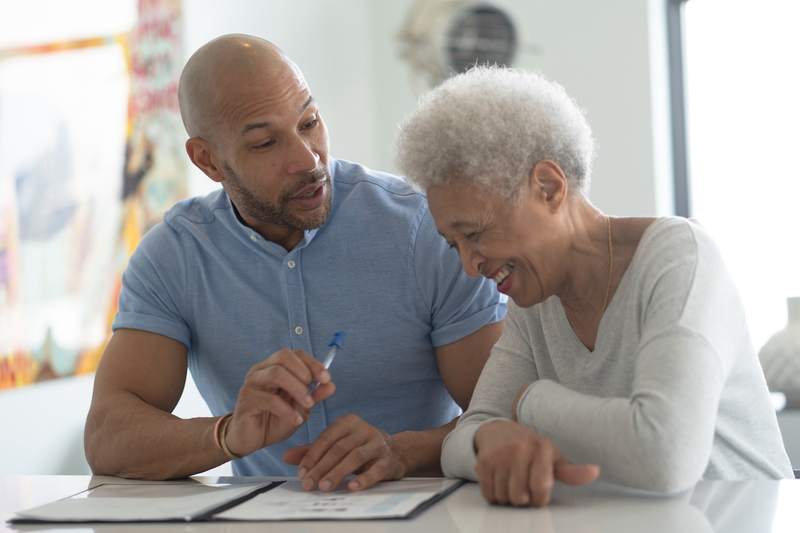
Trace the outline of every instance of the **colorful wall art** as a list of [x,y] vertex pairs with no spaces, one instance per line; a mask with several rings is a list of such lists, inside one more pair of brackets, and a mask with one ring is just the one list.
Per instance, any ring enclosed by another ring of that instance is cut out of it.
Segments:
[[186,194],[186,166],[182,143],[185,137],[178,113],[177,82],[182,62],[179,0],[139,0],[137,24],[129,33],[0,51],[0,390],[55,378],[93,372],[99,362],[116,309],[121,272],[142,234],[159,220],[166,209]]

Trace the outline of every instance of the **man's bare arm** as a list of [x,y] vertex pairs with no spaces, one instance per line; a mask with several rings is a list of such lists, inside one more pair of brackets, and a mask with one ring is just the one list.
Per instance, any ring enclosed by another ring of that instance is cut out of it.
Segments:
[[436,354],[439,371],[447,388],[454,399],[463,410],[467,409],[480,374],[491,353],[492,348],[502,334],[503,328],[503,321],[487,325],[472,334],[457,341],[440,347],[436,349]]
[[187,351],[184,345],[172,339],[149,332],[121,328],[114,333],[104,353],[95,378],[93,398],[86,424],[84,437],[86,457],[94,473],[134,478],[157,479],[179,478],[207,470],[225,462],[227,458],[214,444],[213,429],[216,418],[181,419],[171,414],[183,391],[187,369]]
[[[171,414],[182,393],[187,369],[187,350],[181,343],[160,335],[136,330],[120,329],[113,336],[105,352],[96,376],[94,394],[85,430],[85,446],[87,458],[94,473],[134,478],[165,479],[184,477],[212,468],[229,460],[214,440],[214,427],[218,418],[181,419]],[[226,442],[232,452],[243,456],[288,437],[306,420],[310,407],[334,394],[335,387],[321,363],[302,351],[282,349],[251,367],[238,394],[236,406],[228,426]],[[308,385],[314,380],[323,383],[309,396]]]
[[[502,333],[503,323],[497,322],[483,327],[470,335],[452,343],[436,348],[436,354],[438,367],[443,380],[451,395],[463,410],[467,409],[478,379],[494,345]],[[440,457],[442,443],[445,437],[455,426],[455,420],[443,426],[420,432],[403,432],[392,436],[393,445],[399,448],[410,468],[407,475],[441,475]]]

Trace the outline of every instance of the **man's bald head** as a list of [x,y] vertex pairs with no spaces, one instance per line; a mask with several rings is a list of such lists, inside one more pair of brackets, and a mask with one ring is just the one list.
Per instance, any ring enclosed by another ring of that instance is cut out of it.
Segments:
[[236,98],[236,94],[260,81],[292,76],[305,86],[305,82],[300,70],[278,47],[266,40],[245,34],[229,34],[217,38],[200,47],[190,58],[184,68],[180,78],[178,95],[182,120],[189,137],[209,137],[229,101]]

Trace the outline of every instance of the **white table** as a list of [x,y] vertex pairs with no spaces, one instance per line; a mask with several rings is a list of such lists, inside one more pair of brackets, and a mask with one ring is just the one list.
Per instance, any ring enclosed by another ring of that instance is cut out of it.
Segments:
[[[656,533],[729,532],[733,533],[800,532],[800,480],[735,482],[701,482],[689,493],[670,498],[658,498],[638,496],[601,484],[579,489],[557,486],[551,506],[543,509],[519,509],[487,505],[482,498],[477,485],[469,483],[411,520],[331,522],[209,523],[54,525],[10,525],[5,522],[15,511],[39,505],[80,491],[105,481],[122,482],[117,478],[78,476],[1,476],[0,484],[0,531],[54,531],[134,532],[139,533],[204,531],[249,532],[316,532],[333,533],[356,532],[465,532],[506,533],[525,531],[538,533],[571,532]],[[198,477],[201,482],[233,482],[244,479],[252,482],[255,478],[228,478]]]

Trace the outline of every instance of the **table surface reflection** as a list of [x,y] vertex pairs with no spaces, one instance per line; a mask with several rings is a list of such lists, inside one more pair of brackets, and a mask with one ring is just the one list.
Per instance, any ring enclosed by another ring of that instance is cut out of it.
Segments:
[[[488,505],[482,498],[477,484],[469,483],[411,520],[270,522],[268,526],[270,532],[370,532],[433,531],[440,532],[509,533],[513,531],[533,531],[537,533],[582,532],[741,532],[800,532],[800,480],[731,482],[702,481],[692,491],[669,498],[646,496],[601,483],[578,489],[557,484],[550,507],[540,509],[520,509]],[[132,483],[137,481],[95,476],[0,476],[0,531],[141,532],[212,531],[263,532],[266,524],[257,522],[242,523],[220,522],[204,523],[44,525],[12,525],[5,522],[16,512],[73,494],[103,482]],[[262,481],[272,478],[238,478],[194,477],[194,481],[213,483]]]

